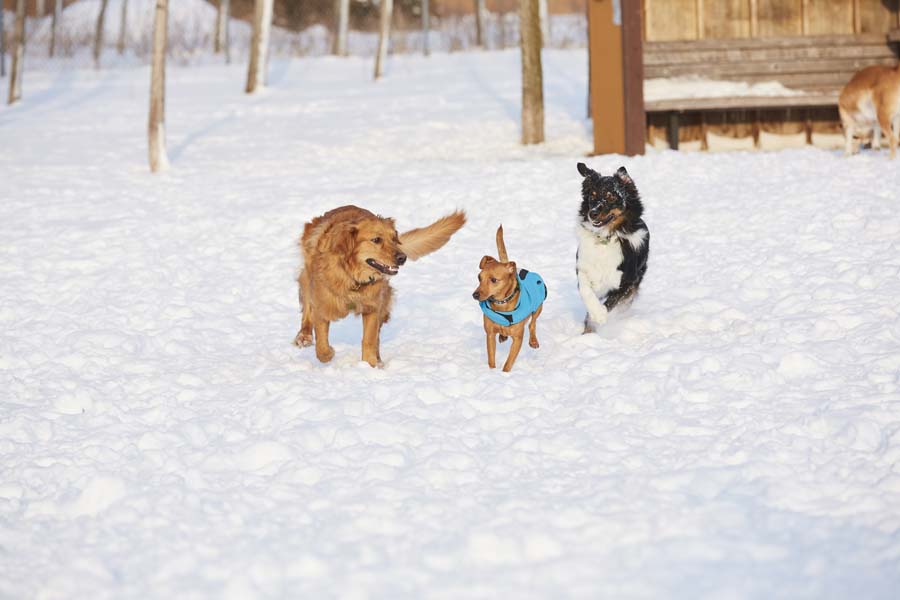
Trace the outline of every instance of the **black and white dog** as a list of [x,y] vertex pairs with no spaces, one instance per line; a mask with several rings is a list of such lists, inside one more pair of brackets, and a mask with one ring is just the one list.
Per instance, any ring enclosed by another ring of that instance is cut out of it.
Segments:
[[582,185],[582,199],[576,231],[578,242],[576,269],[579,291],[587,310],[584,333],[594,332],[594,326],[605,323],[609,311],[621,303],[626,303],[633,299],[646,271],[649,252],[649,230],[641,217],[643,208],[637,188],[624,167],[620,167],[613,176],[604,176],[581,163],[577,163],[578,172],[584,177]]

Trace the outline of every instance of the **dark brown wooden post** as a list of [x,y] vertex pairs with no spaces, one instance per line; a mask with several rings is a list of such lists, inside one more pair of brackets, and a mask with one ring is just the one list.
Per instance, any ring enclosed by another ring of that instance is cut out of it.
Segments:
[[591,109],[594,126],[594,154],[613,153],[635,155],[644,153],[646,120],[643,104],[642,27],[641,0],[589,0],[590,87]]

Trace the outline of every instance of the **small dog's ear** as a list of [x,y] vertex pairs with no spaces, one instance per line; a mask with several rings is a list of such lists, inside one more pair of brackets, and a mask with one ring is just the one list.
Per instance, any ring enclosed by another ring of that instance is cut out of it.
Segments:
[[515,274],[517,271],[517,267],[515,262],[513,261],[509,261],[511,262],[506,263],[507,269],[510,273]]
[[591,169],[584,163],[579,162],[577,165],[578,172],[584,177],[586,177],[595,171]]
[[485,255],[481,260],[479,265],[479,269],[484,269],[486,265],[496,262],[495,259],[490,256]]
[[625,167],[623,166],[617,170],[615,174],[618,179],[624,183],[628,184],[632,184],[633,180],[628,173]]

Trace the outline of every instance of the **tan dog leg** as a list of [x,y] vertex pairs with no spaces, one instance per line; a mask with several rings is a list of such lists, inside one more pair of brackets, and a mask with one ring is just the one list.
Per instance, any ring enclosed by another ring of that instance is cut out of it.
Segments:
[[890,152],[890,159],[894,159],[895,157],[898,144],[898,132],[893,129],[890,107],[886,103],[882,103],[879,107],[878,114],[878,118],[879,124],[884,134],[888,137]]
[[521,332],[517,335],[510,336],[512,339],[510,351],[503,369],[504,372],[510,372],[521,348],[524,338],[524,326]]
[[367,313],[362,315],[363,325],[362,350],[362,360],[374,367],[379,367],[383,366],[380,357],[380,329],[382,324],[381,319],[378,313]]
[[542,304],[533,314],[529,326],[529,343],[530,347],[535,348],[539,348],[539,343],[536,334],[536,320],[540,315],[542,311]]
[[328,337],[330,322],[326,320],[322,320],[314,322],[316,357],[322,362],[328,362],[334,357],[334,350],[329,344]]
[[491,369],[496,367],[495,357],[496,359],[496,338],[494,333],[490,331],[486,331],[486,340],[487,350],[488,364]]
[[303,270],[298,281],[299,301],[301,309],[301,327],[294,341],[295,344],[300,347],[306,347],[313,344],[312,318],[311,305],[307,299],[310,298],[309,279],[306,269]]

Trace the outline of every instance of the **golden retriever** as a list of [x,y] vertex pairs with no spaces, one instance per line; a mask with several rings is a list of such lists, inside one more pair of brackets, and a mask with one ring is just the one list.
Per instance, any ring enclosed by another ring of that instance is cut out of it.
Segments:
[[895,158],[898,141],[898,125],[900,125],[900,64],[896,68],[879,65],[867,67],[857,72],[842,90],[839,99],[839,112],[845,134],[845,154],[850,155],[856,153],[855,138],[872,134],[872,148],[880,148],[879,133],[887,136],[891,159]]
[[306,224],[300,242],[303,259],[303,268],[298,278],[301,313],[301,327],[293,343],[301,347],[315,345],[316,356],[322,362],[329,362],[335,354],[328,340],[330,322],[344,318],[352,312],[363,317],[362,359],[374,367],[382,365],[380,355],[380,332],[382,324],[389,320],[392,295],[389,280],[408,259],[415,260],[441,248],[465,224],[465,214],[461,211],[454,212],[425,227],[398,234],[393,219],[381,217],[357,206],[344,206],[330,211]]

